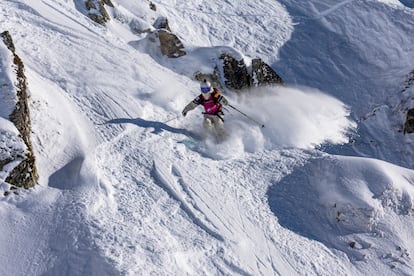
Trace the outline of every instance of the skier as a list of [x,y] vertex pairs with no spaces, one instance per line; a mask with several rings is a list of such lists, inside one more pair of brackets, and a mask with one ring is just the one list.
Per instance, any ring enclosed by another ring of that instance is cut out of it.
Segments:
[[225,135],[224,128],[224,114],[222,110],[222,105],[227,105],[228,103],[227,99],[220,94],[218,89],[211,86],[210,82],[204,79],[200,84],[200,88],[202,93],[189,103],[185,107],[182,112],[182,116],[186,116],[187,113],[195,108],[200,105],[203,105],[204,109],[204,117],[203,126],[206,130],[211,132],[214,128],[218,135],[221,139]]

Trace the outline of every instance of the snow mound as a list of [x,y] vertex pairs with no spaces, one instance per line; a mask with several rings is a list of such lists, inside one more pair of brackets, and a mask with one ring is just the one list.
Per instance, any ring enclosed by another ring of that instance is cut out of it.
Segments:
[[[409,260],[408,252],[414,249],[412,243],[406,239],[414,225],[414,173],[407,169],[373,159],[352,157],[330,156],[315,159],[271,187],[268,192],[270,208],[278,218],[280,224],[303,236],[320,241],[330,248],[334,248],[346,253],[350,260],[363,265],[380,260],[383,265],[393,268],[398,268],[406,272],[410,270],[407,264]],[[412,225],[408,229],[405,225]]]

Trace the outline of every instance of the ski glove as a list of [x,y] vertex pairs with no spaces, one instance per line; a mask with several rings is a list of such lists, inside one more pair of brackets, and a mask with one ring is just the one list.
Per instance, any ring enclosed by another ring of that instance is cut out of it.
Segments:
[[184,109],[182,112],[183,117],[184,116],[185,117],[187,113]]

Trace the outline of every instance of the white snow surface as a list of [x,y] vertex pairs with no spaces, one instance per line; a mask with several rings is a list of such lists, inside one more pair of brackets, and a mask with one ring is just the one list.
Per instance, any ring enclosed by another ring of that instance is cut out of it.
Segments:
[[[115,8],[108,8],[112,19],[106,26],[97,25],[86,16],[83,1],[29,0],[0,1],[0,31],[8,30],[13,38],[17,53],[23,60],[29,88],[33,143],[40,178],[37,186],[28,190],[19,189],[6,196],[0,195],[0,275],[414,275],[413,253],[414,202],[413,137],[400,133],[406,109],[412,108],[413,87],[400,92],[407,75],[413,69],[414,21],[410,1],[383,0],[349,1],[318,0],[304,1],[283,0],[277,1],[156,1],[157,11],[150,10],[148,1],[112,0]],[[223,91],[230,103],[255,121],[227,106],[225,112],[227,139],[219,144],[203,133],[201,107],[182,117],[180,110],[198,94],[199,84],[192,79],[194,72],[212,72],[222,52],[229,52],[247,61],[258,56],[270,64],[288,84],[283,87],[264,87],[241,92]],[[132,33],[131,26],[151,27],[157,16],[166,16],[172,29],[183,41],[187,55],[176,60],[163,57],[149,35]],[[10,148],[26,149],[22,143],[7,138],[18,133],[7,117],[13,104],[2,99],[12,92],[3,88],[12,78],[7,49],[0,45],[1,64],[0,145],[2,156]],[[1,192],[10,190],[1,173]]]
[[12,53],[8,49],[4,43],[1,43],[0,48],[0,57],[2,61],[0,69],[0,84],[2,88],[2,92],[0,96],[1,97],[0,106],[0,117],[4,118],[8,118],[8,115],[11,114],[14,109],[14,106],[17,101],[16,89],[14,83],[17,81],[15,76],[12,72],[15,66],[12,62],[13,58]]

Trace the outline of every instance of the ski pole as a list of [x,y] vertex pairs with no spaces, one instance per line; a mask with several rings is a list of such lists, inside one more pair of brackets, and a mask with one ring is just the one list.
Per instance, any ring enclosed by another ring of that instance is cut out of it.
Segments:
[[161,123],[165,123],[164,124],[179,118],[181,116],[176,116],[174,117],[169,119]]
[[265,127],[264,124],[262,124],[249,116],[233,106],[229,104],[228,105],[228,106],[237,111],[243,115],[247,118],[259,125],[263,128]]

